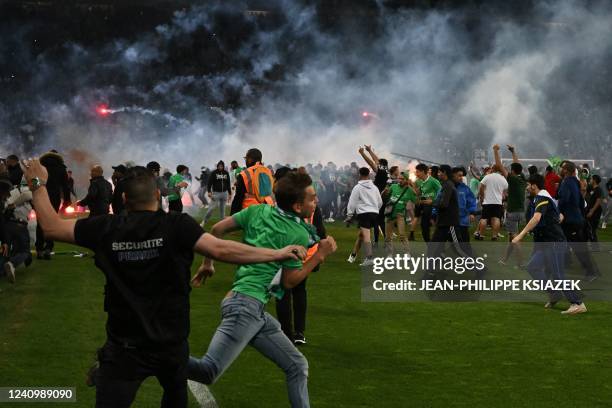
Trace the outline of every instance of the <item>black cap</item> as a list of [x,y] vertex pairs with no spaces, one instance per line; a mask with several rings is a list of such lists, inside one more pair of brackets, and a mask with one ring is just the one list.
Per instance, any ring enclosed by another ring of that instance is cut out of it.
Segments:
[[153,171],[158,172],[161,170],[161,167],[159,163],[155,161],[150,161],[146,166],[146,168]]
[[252,148],[247,151],[245,158],[249,158],[257,162],[260,162],[262,159],[262,154],[260,150],[256,148]]
[[127,167],[125,165],[121,164],[117,166],[113,166],[112,169],[123,174],[125,174],[127,171]]

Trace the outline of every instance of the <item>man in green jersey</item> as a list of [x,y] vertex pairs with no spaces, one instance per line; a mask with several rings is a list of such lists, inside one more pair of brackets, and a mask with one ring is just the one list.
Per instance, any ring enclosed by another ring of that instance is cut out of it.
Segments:
[[405,213],[408,202],[416,203],[416,194],[413,188],[413,183],[405,172],[399,175],[399,184],[395,183],[386,188],[383,194],[388,194],[388,200],[387,207],[392,206],[391,213],[386,214],[385,241],[385,247],[388,254],[393,253],[393,246],[392,242],[393,232],[396,231],[400,241],[406,253],[409,251],[409,245],[406,233]]
[[169,211],[182,212],[183,208],[182,200],[182,189],[187,187],[188,183],[185,179],[185,175],[189,172],[189,168],[184,165],[178,165],[176,169],[177,173],[171,176],[168,183],[168,191],[169,193],[167,197],[169,206]]
[[520,232],[521,225],[525,223],[525,193],[527,186],[527,181],[523,174],[523,167],[520,162],[514,146],[506,145],[512,156],[512,161],[509,172],[502,164],[499,151],[499,146],[495,144],[494,149],[495,162],[497,166],[501,171],[502,176],[506,177],[508,184],[506,206],[506,213],[504,225],[508,233],[508,243],[504,255],[498,262],[505,265],[513,252],[516,254],[517,265],[522,265],[522,255],[518,244],[513,245],[512,241],[516,235]]
[[416,182],[416,186],[418,190],[419,198],[419,205],[417,208],[415,222],[419,216],[421,219],[421,226],[423,238],[425,242],[429,242],[430,240],[431,215],[433,202],[441,188],[440,182],[435,178],[428,174],[429,169],[427,165],[421,163],[416,166],[416,174],[417,178]]
[[[309,407],[309,400],[307,387],[308,365],[306,359],[282,331],[279,322],[265,311],[265,306],[271,296],[282,297],[284,289],[293,288],[309,275],[312,270],[337,248],[333,237],[320,240],[317,252],[303,264],[298,260],[244,265],[237,269],[232,288],[221,304],[222,321],[213,337],[205,355],[200,359],[191,357],[188,366],[188,378],[206,384],[214,383],[249,343],[285,371],[290,403],[292,407]],[[276,207],[264,204],[251,206],[217,223],[211,231],[217,238],[232,230],[243,230],[243,242],[258,247],[273,248],[284,247],[288,242],[306,247],[312,246],[319,240],[313,226],[303,220],[311,216],[317,205],[317,198],[309,175],[290,172],[278,181],[275,187]],[[199,286],[204,278],[213,274],[212,260],[205,258],[202,267],[192,280],[195,286]]]

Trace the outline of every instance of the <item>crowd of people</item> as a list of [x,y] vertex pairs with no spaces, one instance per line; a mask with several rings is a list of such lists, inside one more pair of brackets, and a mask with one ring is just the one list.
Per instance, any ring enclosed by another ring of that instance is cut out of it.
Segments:
[[[195,203],[189,166],[180,163],[173,174],[164,170],[156,160],[141,166],[115,165],[108,180],[101,165],[92,165],[86,195],[73,201],[74,182],[59,151],[48,151],[38,159],[21,162],[15,154],[0,162],[0,254],[2,274],[15,283],[17,268],[33,263],[28,226],[33,208],[37,219],[35,250],[36,260],[51,261],[55,240],[81,245],[95,252],[96,265],[106,276],[105,307],[108,314],[107,341],[98,353],[98,363],[90,373],[90,383],[97,386],[97,406],[129,406],[144,377],[157,376],[164,390],[162,406],[185,406],[187,377],[205,385],[215,382],[249,343],[285,371],[291,406],[308,406],[307,361],[295,346],[306,344],[306,280],[336,248],[335,240],[327,234],[325,223],[341,219],[348,225],[355,223],[359,229],[347,262],[354,263],[362,252],[362,267],[372,265],[375,250],[381,242],[387,255],[395,253],[395,238],[404,253],[410,253],[410,241],[424,240],[429,257],[440,257],[449,241],[461,256],[474,256],[469,227],[474,227],[473,239],[499,241],[508,236],[500,263],[505,265],[514,260],[537,279],[564,279],[567,255],[573,252],[585,272],[585,279],[596,280],[600,273],[591,253],[597,243],[597,229],[605,228],[611,211],[612,182],[605,183],[586,166],[564,161],[556,168],[549,166],[542,175],[534,165],[525,169],[514,146],[507,146],[513,161],[507,169],[503,164],[498,144],[493,147],[494,164],[482,168],[421,163],[404,163],[390,166],[387,159],[379,157],[372,146],[359,147],[356,152],[364,163],[345,165],[265,166],[260,149],[248,149],[243,168],[234,160],[226,171],[224,160],[218,161],[214,170],[202,167],[196,196],[206,208],[201,225],[183,211],[184,194],[192,194],[190,201]],[[239,265],[230,291],[222,303],[222,320],[203,357],[190,357],[186,341],[189,331],[189,292],[214,274],[214,259]],[[565,314],[585,313],[586,307],[576,292],[563,292],[570,304]],[[89,217],[61,218],[62,209],[72,206],[89,208]],[[536,244],[526,263],[519,244],[531,232]],[[189,277],[194,252],[205,255],[196,275]],[[243,234],[243,243],[222,240],[226,233],[239,229]],[[278,320],[265,312],[265,304],[275,297]],[[203,229],[217,208],[220,217],[207,234]],[[546,307],[552,308],[562,295],[551,291]],[[429,277],[436,278],[436,271],[427,271]]]

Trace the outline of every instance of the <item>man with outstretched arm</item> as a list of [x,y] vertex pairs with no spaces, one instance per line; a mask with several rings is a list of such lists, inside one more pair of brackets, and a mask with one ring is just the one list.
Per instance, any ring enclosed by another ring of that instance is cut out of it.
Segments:
[[26,178],[32,192],[38,220],[46,236],[53,239],[86,247],[95,252],[95,264],[106,276],[104,305],[108,316],[106,325],[107,341],[98,354],[100,365],[96,375],[96,407],[122,408],[130,406],[142,381],[149,376],[156,376],[164,390],[161,407],[187,407],[186,369],[189,355],[187,339],[190,327],[189,314],[190,272],[194,251],[211,258],[239,264],[303,259],[306,249],[295,245],[277,249],[258,248],[235,242],[221,240],[207,233],[188,215],[179,213],[165,213],[158,208],[159,191],[152,171],[140,166],[128,169],[123,180],[123,197],[127,211],[120,215],[106,215],[78,220],[61,219],[52,206],[46,191],[47,172],[37,159],[24,163]]
[[[320,240],[317,252],[303,264],[297,260],[277,261],[242,266],[237,269],[231,291],[226,296],[221,305],[222,320],[213,337],[203,358],[190,358],[188,366],[188,378],[204,384],[213,384],[249,344],[275,363],[285,372],[290,403],[292,407],[309,407],[309,399],[307,387],[308,363],[302,354],[282,331],[279,322],[264,309],[271,296],[282,297],[284,288],[293,288],[309,275],[315,267],[337,249],[333,237]],[[253,205],[217,223],[211,232],[219,238],[229,231],[244,230],[243,242],[258,247],[278,248],[290,244],[313,246],[319,239],[313,226],[303,220],[311,216],[317,205],[317,197],[310,177],[306,174],[290,172],[277,182],[275,187],[276,207],[267,204]],[[200,270],[192,280],[194,286],[199,286],[204,278],[213,275],[214,269],[211,260],[206,257]]]
[[[533,232],[534,247],[532,255],[527,265],[527,270],[534,279],[545,281],[549,279],[545,274],[550,273],[553,280],[565,280],[565,257],[567,249],[567,243],[560,224],[563,220],[563,216],[560,212],[558,206],[545,188],[545,181],[542,175],[536,174],[529,177],[528,182],[528,187],[533,198],[533,215],[521,232],[513,238],[512,243],[517,244],[522,241],[528,233]],[[570,308],[560,313],[570,315],[584,313],[588,310],[577,293],[571,289],[563,292],[570,304]],[[545,304],[545,308],[551,308],[559,301],[560,293],[549,291],[550,300]]]

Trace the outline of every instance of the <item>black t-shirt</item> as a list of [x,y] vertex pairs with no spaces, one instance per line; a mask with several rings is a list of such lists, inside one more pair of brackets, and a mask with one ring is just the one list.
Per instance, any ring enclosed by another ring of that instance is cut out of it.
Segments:
[[[597,200],[599,199],[603,199],[603,195],[600,186],[598,186],[594,188],[588,193],[587,206],[588,210],[590,211],[595,205]],[[598,218],[600,217],[602,212],[602,207],[600,202],[600,205],[593,215],[594,218]]]
[[381,193],[387,186],[387,182],[389,178],[389,174],[388,174],[387,170],[379,166],[377,171],[373,182],[379,190]]
[[542,213],[540,221],[534,229],[533,234],[535,242],[562,242],[566,240],[562,229],[559,222],[560,220],[559,210],[552,198],[537,194],[533,201],[534,213]]
[[160,210],[156,212],[149,211],[131,212],[125,215],[103,215],[77,221],[75,228],[75,240],[77,244],[95,251],[95,263],[106,275],[105,298],[105,310],[108,314],[106,329],[109,337],[118,342],[146,347],[173,344],[186,340],[189,333],[189,302],[191,265],[194,257],[193,247],[204,231],[189,215],[176,213],[166,213]]

